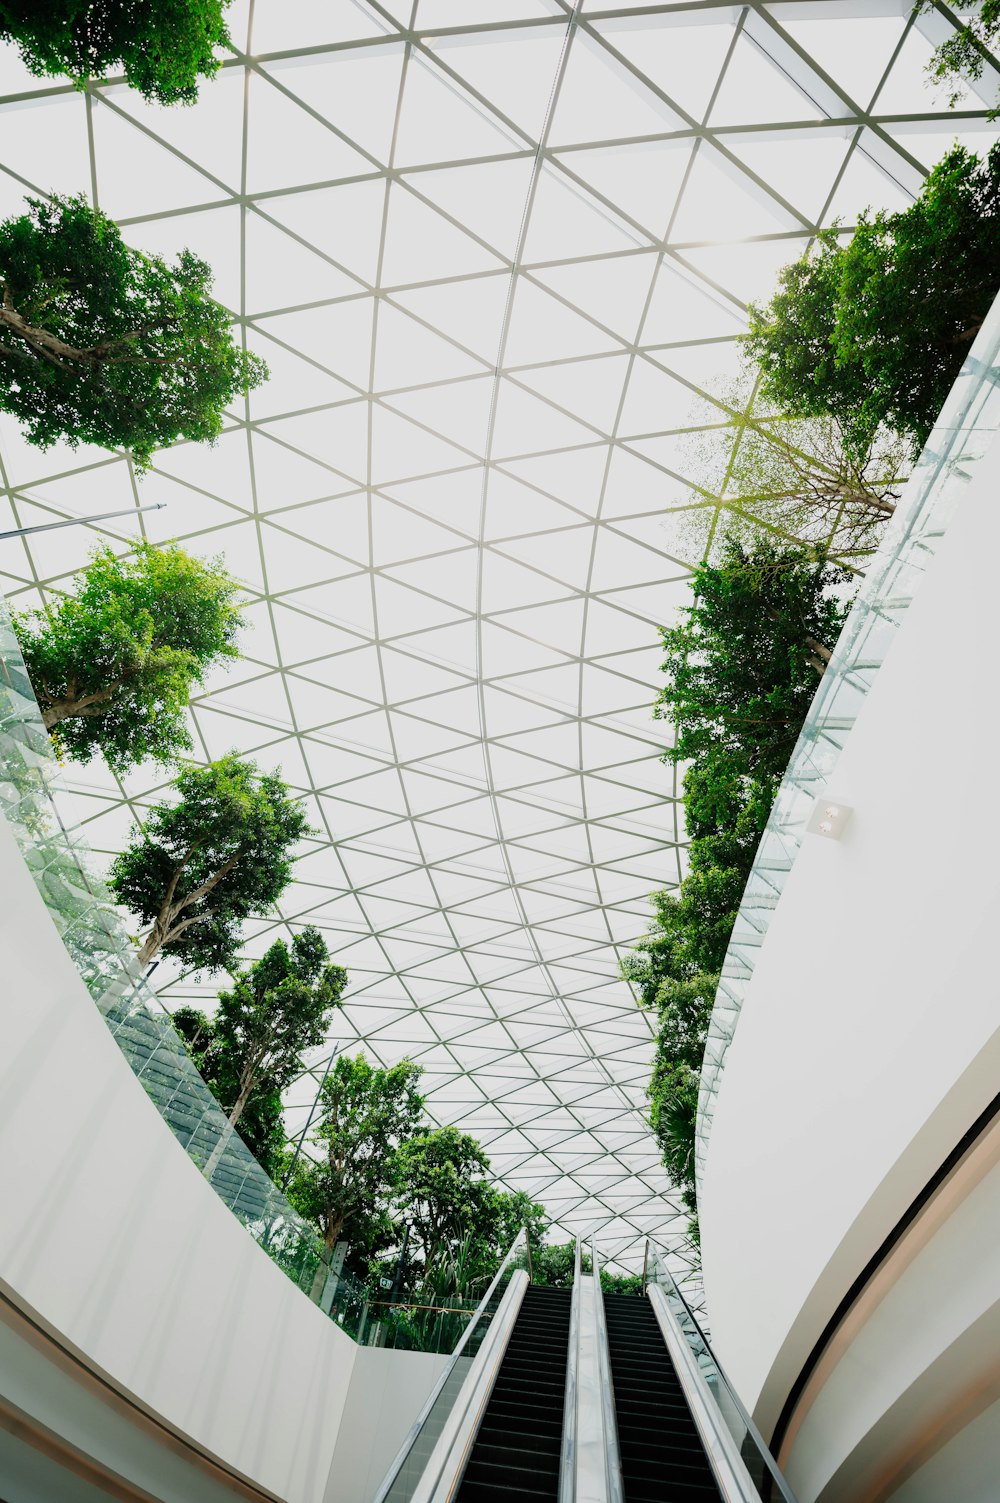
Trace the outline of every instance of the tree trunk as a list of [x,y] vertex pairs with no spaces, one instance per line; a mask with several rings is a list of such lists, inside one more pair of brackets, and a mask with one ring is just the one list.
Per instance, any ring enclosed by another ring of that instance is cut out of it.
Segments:
[[145,938],[139,951],[139,959],[142,964],[147,964],[165,944],[178,937],[182,932],[210,916],[212,910],[178,921],[179,917],[189,905],[208,895],[229,872],[234,869],[243,853],[241,850],[208,879],[176,903],[174,897],[180,877],[186,864],[197,846],[192,846],[175,869],[157,917]]
[[827,645],[816,637],[805,636],[805,642],[809,649],[809,660],[821,676],[826,673],[827,665],[834,654]]
[[206,1180],[211,1180],[226,1148],[235,1134],[234,1129],[228,1120],[202,1172]]
[[228,1121],[231,1127],[235,1128],[240,1120],[250,1097],[257,1083],[252,1073],[247,1082],[241,1088],[236,1101],[228,1117]]
[[342,1234],[345,1218],[344,1213],[339,1213],[330,1219],[324,1231],[324,1243],[328,1251],[332,1251]]
[[119,678],[101,690],[81,696],[70,696],[50,701],[48,705],[42,708],[43,726],[49,731],[64,720],[94,712],[92,707],[105,704],[111,699],[117,688],[121,687],[124,680]]
[[138,960],[142,966],[146,966],[151,961],[161,948],[165,937],[161,928],[160,920],[157,919],[147,934],[138,952]]

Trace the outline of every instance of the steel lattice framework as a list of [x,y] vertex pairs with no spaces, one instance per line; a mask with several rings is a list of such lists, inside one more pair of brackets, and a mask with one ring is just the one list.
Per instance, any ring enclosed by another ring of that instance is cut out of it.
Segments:
[[[290,926],[318,923],[353,983],[332,1035],[289,1095],[289,1127],[303,1128],[332,1047],[421,1062],[432,1115],[478,1134],[507,1185],[532,1192],[566,1232],[599,1229],[605,1250],[632,1264],[646,1233],[677,1246],[685,1223],[642,1115],[652,1029],[617,972],[620,955],[648,925],[650,889],[676,884],[685,868],[675,782],[660,758],[668,728],[650,718],[658,667],[657,630],[686,600],[689,576],[724,504],[740,418],[719,394],[734,373],[745,310],[822,227],[868,206],[902,207],[956,135],[980,149],[995,137],[986,115],[997,72],[958,110],[935,98],[923,73],[931,47],[955,23],[946,6],[914,20],[904,2],[568,4],[560,0],[246,0],[233,6],[233,52],[193,109],[150,107],[119,81],[81,91],[29,77],[8,50],[0,77],[0,215],[16,211],[25,194],[87,190],[138,247],[172,255],[187,245],[215,266],[217,294],[273,373],[213,448],[176,446],[138,484],[127,458],[93,450],[31,450],[7,420],[0,430],[5,527],[162,499],[170,505],[129,527],[60,531],[1,547],[2,588],[20,607],[65,588],[93,538],[178,537],[200,554],[221,554],[246,586],[248,627],[242,662],[191,706],[198,757],[236,748],[282,772],[307,801],[314,828],[280,912],[247,933],[252,955]],[[98,852],[114,852],[168,778],[148,767],[121,784],[100,766],[69,769],[68,810]],[[156,976],[166,1006],[212,997],[215,983],[163,967]],[[723,430],[723,461],[710,473],[691,464],[691,431]]]

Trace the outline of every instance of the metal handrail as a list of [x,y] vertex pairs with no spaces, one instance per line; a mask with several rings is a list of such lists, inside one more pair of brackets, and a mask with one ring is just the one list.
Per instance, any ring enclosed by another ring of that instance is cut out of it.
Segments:
[[579,1360],[581,1272],[581,1240],[575,1239],[575,1245],[566,1374],[563,1427],[560,1451],[560,1463],[558,1493],[558,1503],[574,1503],[576,1496],[578,1371]]
[[624,1503],[624,1493],[610,1357],[596,1240],[592,1235],[591,1249],[594,1321],[600,1382],[601,1403],[603,1424],[606,1496],[610,1503]]
[[465,1381],[445,1419],[441,1433],[413,1490],[411,1503],[453,1503],[460,1486],[512,1335],[529,1280],[526,1270],[519,1268],[514,1270],[497,1312],[472,1363]]
[[[403,1466],[416,1439],[470,1339],[509,1264],[513,1259],[523,1238],[527,1248],[529,1243],[528,1232],[525,1226],[517,1235],[447,1363],[406,1435],[375,1496],[372,1503],[383,1503]],[[527,1254],[530,1260],[530,1247]]]
[[[796,1503],[795,1497],[781,1473],[760,1432],[743,1404],[667,1265],[660,1249],[647,1238],[647,1252],[652,1249],[654,1266],[666,1276],[673,1294],[678,1300],[726,1389],[727,1394],[743,1425],[753,1441],[784,1503]],[[690,1344],[658,1284],[654,1283],[646,1290],[649,1295],[655,1290],[661,1295],[663,1311],[676,1330],[678,1340],[689,1359],[687,1366],[692,1378],[710,1402],[710,1412],[723,1439],[732,1447],[735,1443],[716,1398],[712,1393]],[[759,1503],[759,1492],[746,1474],[751,1490],[744,1494],[752,1503]],[[659,1319],[661,1313],[654,1299],[654,1308]],[[737,1458],[745,1471],[742,1460],[737,1450]]]

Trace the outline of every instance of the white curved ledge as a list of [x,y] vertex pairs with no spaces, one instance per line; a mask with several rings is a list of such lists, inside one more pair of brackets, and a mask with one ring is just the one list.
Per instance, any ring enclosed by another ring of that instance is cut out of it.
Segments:
[[[979,432],[976,470],[858,712],[836,766],[835,794],[855,811],[839,842],[806,836],[787,874],[756,957],[718,1088],[700,1199],[706,1296],[718,1353],[767,1437],[834,1311],[890,1233],[1000,1088],[1000,1023],[995,976],[999,888],[997,754],[1000,726],[994,663],[996,560],[1000,552],[1000,446],[993,432]],[[802,1503],[942,1497],[924,1485],[949,1445],[948,1503],[978,1499],[972,1475],[987,1442],[976,1417],[1000,1394],[1000,1268],[993,1253],[1000,1230],[1000,1177],[985,1146],[954,1175],[856,1307],[821,1362],[792,1420],[780,1459]],[[994,1482],[1000,1467],[999,1437],[991,1443]]]
[[[60,1442],[113,1475],[133,1467],[125,1497],[153,1496],[174,1503],[211,1503],[222,1497],[274,1497],[292,1503],[365,1503],[439,1370],[443,1358],[359,1348],[271,1262],[190,1161],[129,1067],[64,948],[4,820],[0,817],[0,934],[4,1046],[0,1068],[0,1278],[12,1321],[0,1333],[0,1387],[8,1406],[0,1415],[0,1457],[6,1457],[21,1413],[58,1397],[52,1362],[44,1371],[24,1341],[30,1317],[78,1362],[92,1406],[67,1397],[56,1421],[29,1414],[38,1434],[63,1426]],[[93,1403],[108,1417],[117,1397],[134,1418],[97,1424]],[[173,1473],[161,1462],[174,1439],[184,1456]],[[70,1498],[74,1484],[66,1472],[59,1495]],[[156,1445],[142,1429],[148,1419]]]

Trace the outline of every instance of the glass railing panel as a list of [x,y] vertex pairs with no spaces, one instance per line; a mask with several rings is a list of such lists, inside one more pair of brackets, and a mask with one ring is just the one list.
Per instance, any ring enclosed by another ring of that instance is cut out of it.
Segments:
[[70,957],[132,1071],[181,1146],[220,1197],[271,1259],[356,1342],[449,1355],[458,1345],[478,1306],[478,1300],[438,1296],[406,1303],[380,1300],[350,1275],[331,1276],[328,1257],[315,1230],[298,1215],[229,1124],[165,1012],[139,972],[134,951],[108,891],[93,870],[86,844],[64,827],[59,808],[60,769],[41,719],[4,603],[0,599],[0,813],[7,819],[28,869]]
[[315,1231],[297,1215],[231,1127],[165,1013],[139,972],[134,950],[107,889],[93,871],[87,846],[64,827],[59,808],[60,768],[34,698],[5,604],[0,600],[0,813],[6,818],[30,874],[73,963],[134,1074],[177,1139],[225,1203],[277,1264],[308,1294],[322,1262],[322,1245]]
[[299,1216],[232,1128],[142,974],[114,901],[94,870],[86,844],[63,824],[59,806],[61,771],[33,695],[6,605],[0,596],[0,808],[64,946],[128,1064],[174,1136],[223,1201],[272,1260],[354,1340],[360,1343],[452,1355],[476,1315],[480,1300],[450,1295],[392,1301],[379,1297],[350,1275],[329,1273],[330,1258],[315,1230]]
[[450,1362],[377,1494],[373,1503],[407,1503],[412,1498],[434,1448],[442,1434],[471,1368],[473,1361],[488,1333],[514,1273],[529,1267],[526,1241],[523,1232],[516,1241],[486,1295],[466,1322],[460,1345],[455,1349]]
[[656,1252],[647,1261],[647,1279],[662,1290],[677,1326],[694,1358],[726,1429],[734,1442],[761,1503],[795,1503],[795,1499],[757,1429],[717,1360],[705,1335],[660,1254]]
[[748,915],[737,919],[709,1027],[701,1078],[696,1139],[696,1170],[699,1189],[702,1181],[718,1091],[729,1048],[773,908],[757,898],[764,875],[778,897],[799,851],[814,798],[833,777],[843,747],[940,542],[1000,427],[1000,298],[986,318],[911,477],[883,547],[873,559],[807,717],[759,847],[743,903]]

